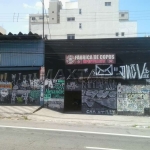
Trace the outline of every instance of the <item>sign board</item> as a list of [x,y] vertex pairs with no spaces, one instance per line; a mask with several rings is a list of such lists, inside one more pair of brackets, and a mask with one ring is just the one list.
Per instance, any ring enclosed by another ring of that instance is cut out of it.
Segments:
[[114,54],[88,54],[84,55],[86,54],[83,54],[79,55],[66,55],[65,57],[65,61],[67,65],[71,65],[82,64],[115,64],[116,62],[116,55]]

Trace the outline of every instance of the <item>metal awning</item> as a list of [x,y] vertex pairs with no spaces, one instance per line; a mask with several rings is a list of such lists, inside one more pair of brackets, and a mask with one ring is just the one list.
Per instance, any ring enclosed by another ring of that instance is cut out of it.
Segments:
[[32,71],[36,70],[40,70],[40,67],[2,67],[1,66],[0,71],[20,71],[20,70],[24,71],[29,70],[34,70]]

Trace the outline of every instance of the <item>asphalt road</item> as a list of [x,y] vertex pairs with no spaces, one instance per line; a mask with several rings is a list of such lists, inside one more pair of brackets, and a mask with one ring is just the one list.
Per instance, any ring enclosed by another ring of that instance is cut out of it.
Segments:
[[68,131],[64,130],[65,131],[47,129],[41,128],[35,129],[37,128],[22,128],[6,127],[2,127],[1,125],[0,130],[0,150],[94,150],[96,149],[105,150],[149,150],[150,148],[150,136],[148,137],[135,137],[123,135],[112,134],[103,134],[96,132],[92,133],[86,132],[79,133],[81,132],[75,132],[72,130]]

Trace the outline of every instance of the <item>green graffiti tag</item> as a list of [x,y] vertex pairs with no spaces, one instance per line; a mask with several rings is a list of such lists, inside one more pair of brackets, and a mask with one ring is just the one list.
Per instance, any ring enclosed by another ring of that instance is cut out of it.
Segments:
[[29,95],[31,98],[36,99],[40,98],[40,90],[32,90]]
[[65,83],[65,81],[63,80],[58,80],[58,83]]
[[51,99],[51,95],[50,90],[46,90],[45,92],[44,99],[45,100]]
[[56,89],[52,90],[54,89],[50,90],[46,89],[45,94],[64,94],[64,90],[54,90]]
[[45,100],[48,100],[52,98],[56,98],[63,99],[64,98],[63,94],[64,96],[64,90],[55,90],[51,89],[53,90],[46,89],[44,97]]

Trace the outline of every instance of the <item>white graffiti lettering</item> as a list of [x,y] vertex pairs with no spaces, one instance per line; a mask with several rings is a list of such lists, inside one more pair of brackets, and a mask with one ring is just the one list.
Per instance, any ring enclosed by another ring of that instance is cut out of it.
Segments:
[[120,76],[124,79],[147,79],[149,78],[149,74],[150,72],[147,67],[147,63],[143,63],[145,64],[142,66],[138,64],[134,64],[126,65],[119,66],[119,70],[117,67],[113,67],[113,65],[107,66],[109,65],[96,65],[96,73],[95,73],[97,77],[100,76],[116,76],[114,75]]

